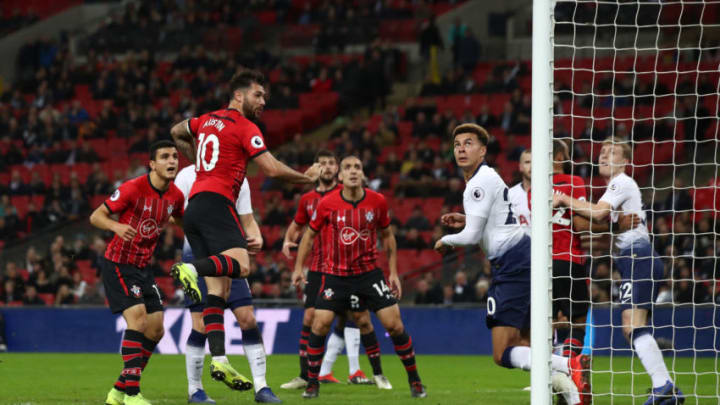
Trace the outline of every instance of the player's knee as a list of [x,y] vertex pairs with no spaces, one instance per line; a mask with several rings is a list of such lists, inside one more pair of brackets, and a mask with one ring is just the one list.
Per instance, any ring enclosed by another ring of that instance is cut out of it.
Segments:
[[388,323],[385,327],[387,331],[390,336],[397,336],[403,333],[404,331],[404,326],[401,320],[397,319],[392,321]]
[[369,316],[370,315],[361,313],[356,315],[355,315],[353,320],[362,334],[366,334],[373,331],[373,326]]
[[242,330],[251,329],[257,327],[256,319],[251,308],[250,310],[243,310],[239,311],[236,317],[238,324]]
[[314,308],[307,308],[304,313],[303,320],[303,326],[306,326],[311,327],[313,323],[314,315]]
[[146,336],[151,340],[155,342],[159,342],[162,338],[164,335],[164,329],[162,325],[158,326],[160,327],[156,326],[149,328],[146,332]]

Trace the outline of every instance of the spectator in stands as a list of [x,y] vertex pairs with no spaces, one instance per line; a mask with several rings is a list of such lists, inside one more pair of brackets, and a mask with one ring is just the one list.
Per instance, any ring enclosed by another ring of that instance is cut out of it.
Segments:
[[475,120],[477,124],[487,129],[493,128],[498,125],[498,121],[496,117],[490,113],[489,104],[485,103],[481,107],[480,113],[478,115]]
[[11,302],[20,301],[22,297],[22,293],[18,294],[16,292],[16,285],[13,280],[7,279],[9,280],[4,280],[3,285],[2,293],[0,296],[0,301],[6,304]]
[[398,248],[403,249],[413,249],[420,250],[428,248],[428,243],[421,238],[419,231],[415,228],[410,228],[403,236],[399,238],[398,243]]
[[465,272],[461,270],[456,273],[454,279],[452,302],[455,303],[472,302],[476,301],[475,290],[474,286],[468,284],[467,276]]
[[8,224],[5,217],[0,217],[0,241],[7,242],[16,238],[16,233],[15,229]]
[[432,48],[435,47],[439,50],[444,49],[444,43],[435,21],[435,16],[431,15],[428,20],[426,20],[421,23],[418,41],[419,43],[420,54],[426,62],[430,60],[430,53]]
[[83,190],[77,185],[73,185],[70,189],[70,199],[65,203],[68,219],[73,220],[77,219],[90,209],[87,198],[84,194]]
[[71,124],[79,124],[89,120],[90,117],[88,113],[82,106],[81,101],[77,99],[72,102],[71,107],[68,112],[67,115]]
[[454,67],[459,67],[459,51],[460,43],[465,36],[465,31],[469,28],[462,21],[459,17],[456,17],[453,24],[450,27],[448,31],[448,41],[450,45],[453,56],[453,63]]
[[61,284],[58,289],[55,297],[55,301],[54,305],[57,306],[67,305],[71,305],[75,303],[75,297],[70,289],[67,284]]
[[28,306],[44,306],[46,305],[44,301],[37,296],[38,292],[35,286],[29,283],[25,288],[25,293],[22,300],[23,305]]
[[19,223],[19,231],[27,234],[31,234],[35,232],[45,226],[42,216],[34,202],[30,201],[27,207],[27,211],[25,214],[24,218],[21,219]]
[[486,279],[479,279],[475,285],[475,298],[477,302],[483,303],[487,302],[489,286],[489,281]]
[[447,284],[449,285],[444,285],[442,289],[443,296],[443,300],[442,304],[447,305],[452,305],[453,303],[453,298],[454,294],[453,285]]
[[435,291],[430,289],[430,285],[428,283],[425,279],[420,279],[416,285],[416,292],[414,302],[416,305],[427,304],[442,304],[442,295],[438,296],[433,295]]
[[19,171],[13,170],[11,174],[10,183],[9,181],[8,188],[9,194],[13,196],[18,195],[25,195],[29,194],[29,190],[27,184],[25,184],[23,180]]
[[688,191],[682,178],[680,177],[676,177],[672,188],[668,194],[663,205],[663,210],[671,212],[687,211],[693,209],[692,202],[693,201]]
[[45,221],[50,224],[55,224],[63,222],[67,220],[67,214],[63,208],[60,200],[56,199],[52,199],[46,206],[45,213]]
[[5,281],[13,281],[13,286],[12,295],[16,297],[16,300],[19,300],[22,295],[24,291],[25,282],[22,277],[19,273],[16,262],[8,261],[5,267],[5,272],[3,277],[0,277],[0,280]]
[[464,34],[458,45],[458,59],[459,65],[463,68],[466,75],[471,75],[475,68],[480,57],[480,45],[471,29],[468,28],[464,30]]
[[463,182],[458,178],[454,177],[449,180],[449,192],[445,196],[444,205],[451,207],[456,207],[462,205],[462,194]]
[[405,225],[406,228],[411,229],[416,229],[420,231],[426,231],[431,229],[431,225],[427,218],[424,214],[420,205],[416,205],[413,209],[411,216],[408,219]]
[[45,184],[38,171],[33,171],[31,175],[31,180],[28,186],[29,194],[34,195],[45,195],[46,190]]
[[95,163],[100,161],[100,160],[96,152],[93,150],[91,145],[87,142],[83,142],[79,150],[76,150],[75,159],[75,163]]

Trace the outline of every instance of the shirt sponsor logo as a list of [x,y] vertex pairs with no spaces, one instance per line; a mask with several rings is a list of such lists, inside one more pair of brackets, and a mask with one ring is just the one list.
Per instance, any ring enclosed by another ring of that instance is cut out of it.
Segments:
[[154,236],[159,233],[159,229],[156,222],[153,218],[148,218],[143,221],[139,225],[138,229],[140,233],[143,238],[150,238]]
[[367,222],[371,223],[374,219],[374,215],[372,211],[368,211],[366,214],[366,218]]
[[340,232],[340,239],[342,243],[346,245],[350,245],[354,243],[359,239],[366,241],[369,239],[370,234],[370,230],[364,230],[360,232],[351,227],[344,227]]

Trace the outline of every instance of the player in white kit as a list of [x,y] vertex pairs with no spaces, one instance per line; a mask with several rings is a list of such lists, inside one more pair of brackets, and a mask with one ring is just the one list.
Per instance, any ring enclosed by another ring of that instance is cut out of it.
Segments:
[[[453,131],[454,155],[458,165],[463,170],[466,186],[463,196],[464,215],[459,213],[446,214],[442,218],[443,223],[452,227],[464,227],[460,233],[445,236],[436,242],[435,249],[442,254],[455,247],[480,244],[492,265],[492,281],[488,294],[486,325],[492,330],[493,358],[496,364],[509,368],[530,369],[530,348],[526,337],[530,326],[530,238],[525,230],[518,223],[508,197],[508,188],[496,171],[484,163],[489,135],[485,129],[475,124],[462,124]],[[552,369],[568,375],[578,373],[578,380],[586,380],[589,370],[583,368],[583,356],[565,357],[552,354]]]
[[621,300],[623,333],[634,349],[652,380],[652,389],[645,405],[658,404],[662,405],[681,404],[685,401],[684,395],[675,385],[669,374],[661,352],[652,334],[652,329],[647,326],[648,316],[656,297],[660,281],[664,278],[664,267],[659,255],[655,252],[650,240],[640,190],[636,182],[625,173],[626,166],[632,161],[632,150],[627,141],[609,138],[604,140],[599,159],[599,173],[609,182],[606,191],[596,204],[571,198],[565,194],[554,194],[553,205],[570,207],[575,213],[597,222],[610,221],[611,227],[616,224],[621,213],[638,215],[641,223],[632,229],[620,233],[614,236],[613,257],[621,276],[620,299]]
[[[263,403],[277,403],[281,402],[266,384],[266,355],[255,317],[252,299],[247,280],[243,279],[233,279],[225,300],[235,316],[242,331],[243,347],[251,369],[255,390],[255,401]],[[187,299],[186,305],[191,312],[192,330],[188,338],[186,352],[186,369],[188,381],[189,403],[216,403],[204,392],[201,380],[205,354],[205,330],[203,319],[204,302],[194,303]],[[249,183],[244,179],[235,206],[240,221],[247,235],[248,251],[253,255],[261,250],[263,242],[259,227],[253,216]],[[187,198],[196,177],[195,166],[191,165],[181,170],[175,180],[175,184]],[[185,239],[183,249],[183,262],[191,262],[194,258],[187,239]],[[206,297],[206,288],[201,277],[198,284],[203,292],[202,297]],[[238,380],[248,389],[254,385],[248,381]]]

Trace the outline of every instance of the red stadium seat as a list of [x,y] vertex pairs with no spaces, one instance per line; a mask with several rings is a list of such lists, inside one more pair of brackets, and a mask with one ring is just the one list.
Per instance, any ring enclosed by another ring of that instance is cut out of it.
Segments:
[[38,297],[45,302],[45,304],[49,306],[53,306],[55,302],[55,295],[51,293],[45,293],[41,294],[38,294]]
[[16,208],[18,217],[21,219],[25,218],[28,211],[28,205],[30,201],[30,196],[12,196],[10,199],[10,203]]

